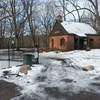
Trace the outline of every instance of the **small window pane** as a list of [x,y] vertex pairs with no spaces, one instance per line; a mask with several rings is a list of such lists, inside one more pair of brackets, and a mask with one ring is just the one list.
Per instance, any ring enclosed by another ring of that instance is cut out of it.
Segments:
[[65,39],[61,39],[60,41],[60,45],[63,46],[65,46]]

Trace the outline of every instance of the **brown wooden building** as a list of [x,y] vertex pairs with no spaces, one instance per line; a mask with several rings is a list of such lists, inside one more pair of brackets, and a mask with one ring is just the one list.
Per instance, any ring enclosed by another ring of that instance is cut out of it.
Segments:
[[67,50],[82,49],[86,49],[86,47],[95,48],[100,48],[100,35],[98,35],[94,29],[89,25],[84,23],[72,22],[64,22],[66,21],[62,22],[60,19],[60,21],[56,21],[54,25],[52,32],[51,30],[50,39],[50,49],[53,50]]

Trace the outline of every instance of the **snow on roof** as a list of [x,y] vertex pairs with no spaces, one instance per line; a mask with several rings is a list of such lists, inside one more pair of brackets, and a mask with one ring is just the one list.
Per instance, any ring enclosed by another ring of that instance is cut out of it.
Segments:
[[61,23],[64,28],[65,28],[67,32],[77,34],[75,35],[82,36],[86,36],[86,34],[96,34],[96,31],[89,25],[84,23],[74,22],[68,22],[64,21]]

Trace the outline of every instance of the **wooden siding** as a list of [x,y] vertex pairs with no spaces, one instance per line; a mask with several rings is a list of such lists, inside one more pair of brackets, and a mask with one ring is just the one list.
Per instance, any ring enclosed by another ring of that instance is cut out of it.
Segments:
[[[88,46],[92,49],[100,48],[100,36],[97,36],[93,35],[95,36],[90,35],[86,37],[88,37]],[[92,38],[93,41],[91,46],[91,42],[90,44]]]

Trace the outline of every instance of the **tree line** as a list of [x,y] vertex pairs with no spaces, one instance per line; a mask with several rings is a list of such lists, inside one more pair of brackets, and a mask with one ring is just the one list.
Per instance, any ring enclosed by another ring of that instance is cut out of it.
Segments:
[[39,43],[40,45],[42,40],[44,43],[44,47],[48,47],[49,35],[51,31],[55,21],[55,17],[58,15],[62,15],[64,21],[73,21],[84,22],[89,24],[94,28],[95,28],[98,33],[100,32],[100,14],[99,9],[100,11],[99,4],[99,0],[84,0],[84,3],[83,0],[57,0],[59,1],[53,0],[47,0],[46,3],[41,2],[41,0],[0,0],[0,37],[3,38],[7,36],[11,37],[15,37],[16,48],[19,49],[19,45],[18,47],[19,41],[19,37],[22,37],[27,35],[31,35],[33,46],[38,44]]

